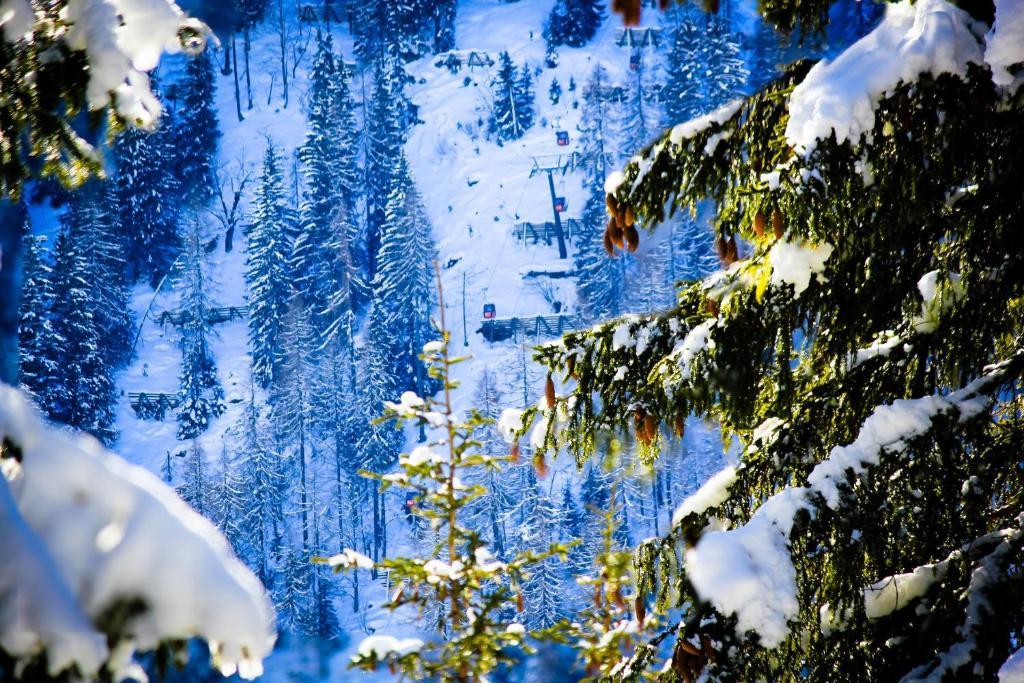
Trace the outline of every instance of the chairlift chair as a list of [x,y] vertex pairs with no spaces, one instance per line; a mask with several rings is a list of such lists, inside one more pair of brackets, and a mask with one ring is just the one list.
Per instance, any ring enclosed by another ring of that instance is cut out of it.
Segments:
[[555,197],[554,207],[558,213],[564,213],[567,209],[567,202],[565,197]]
[[569,142],[569,136],[568,131],[560,130],[556,132],[556,141],[558,146],[568,146]]
[[641,60],[641,56],[639,52],[635,52],[631,54],[630,59],[629,66],[630,70],[636,71],[640,68]]
[[483,309],[483,319],[494,319],[496,316],[496,308],[495,304],[491,303],[485,303]]

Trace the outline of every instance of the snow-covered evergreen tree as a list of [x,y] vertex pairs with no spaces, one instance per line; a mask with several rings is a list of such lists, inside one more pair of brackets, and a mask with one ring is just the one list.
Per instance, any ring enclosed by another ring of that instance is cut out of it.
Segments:
[[182,292],[180,309],[183,316],[180,345],[182,352],[182,358],[177,416],[177,435],[180,440],[195,439],[209,427],[211,420],[221,415],[225,409],[223,392],[217,372],[215,360],[209,345],[209,338],[212,333],[208,315],[213,306],[209,295],[204,262],[205,256],[200,234],[200,227],[197,223],[191,231],[186,243],[178,285]]
[[576,241],[578,246],[574,259],[577,275],[577,294],[586,317],[590,320],[601,320],[616,316],[623,311],[623,299],[625,288],[623,259],[609,259],[600,237],[604,231],[607,219],[605,210],[604,181],[610,170],[609,165],[614,156],[609,127],[610,106],[605,93],[609,86],[604,68],[598,65],[594,70],[584,90],[584,103],[580,127],[582,136],[579,165],[584,174],[584,186],[588,193],[581,221],[580,234]]
[[64,228],[56,241],[53,275],[53,302],[50,310],[52,334],[44,345],[43,355],[55,360],[55,370],[40,397],[42,408],[51,420],[92,434],[108,445],[114,440],[114,385],[111,368],[103,349],[105,343],[94,313],[95,302],[92,297],[89,264],[76,239]]
[[529,65],[525,63],[520,67],[514,88],[514,98],[517,103],[517,117],[518,125],[525,131],[533,126],[537,115],[534,77]]
[[[365,426],[359,438],[358,445],[362,469],[379,473],[386,471],[397,459],[403,440],[403,435],[390,424],[373,423],[382,412],[385,401],[395,401],[400,395],[399,380],[394,373],[394,361],[389,350],[393,342],[386,303],[375,298],[371,303],[365,334],[365,343],[362,349],[362,373],[361,415]],[[384,510],[378,482],[372,482],[372,557],[379,557],[385,543]]]
[[208,505],[209,509],[206,514],[213,519],[230,544],[235,554],[248,566],[252,568],[256,558],[254,542],[258,539],[245,514],[250,494],[242,477],[236,459],[230,456],[225,443],[222,447],[219,465],[219,472],[213,485],[209,484]]
[[[568,586],[572,586],[575,582],[575,578],[588,572],[592,567],[594,555],[594,548],[586,537],[587,526],[589,519],[589,514],[583,507],[573,490],[571,479],[567,477],[563,486],[562,497],[558,512],[561,539],[566,543],[578,543],[570,549],[568,557],[564,567]],[[573,593],[571,587],[567,592]]]
[[619,101],[615,117],[617,126],[615,133],[620,154],[619,162],[623,161],[631,154],[650,143],[658,130],[661,117],[655,103],[650,101],[649,90],[649,76],[645,68],[641,67],[630,74],[622,97]]
[[339,53],[334,58],[334,69],[330,79],[331,106],[334,129],[331,133],[337,150],[331,183],[338,197],[338,216],[335,222],[335,233],[343,237],[349,255],[351,295],[356,308],[362,308],[368,300],[368,285],[370,274],[364,222],[359,213],[359,203],[364,195],[364,176],[359,166],[360,150],[360,130],[355,111],[355,102],[351,88],[352,73]]
[[374,316],[383,316],[388,334],[381,340],[390,359],[389,371],[399,392],[413,390],[421,394],[434,392],[427,390],[430,385],[419,356],[425,343],[435,336],[430,321],[435,289],[432,264],[436,256],[429,220],[414,181],[410,175],[406,159],[403,153],[393,173],[394,187],[387,205],[385,222],[382,227],[380,248],[377,258],[377,272],[372,283]]
[[184,196],[191,201],[201,204],[212,196],[216,187],[216,155],[221,134],[215,102],[215,79],[213,59],[208,50],[188,60],[184,76],[179,85],[179,90],[182,94],[173,124],[174,164],[174,175]]
[[532,125],[535,113],[533,82],[528,68],[524,66],[522,70],[518,70],[508,52],[502,52],[499,57],[498,70],[491,84],[492,110],[489,125],[490,132],[497,136],[500,141],[507,141],[521,138]]
[[553,46],[566,45],[573,47],[582,47],[594,36],[602,21],[605,5],[597,0],[556,0],[549,15],[545,37]]
[[288,261],[291,251],[289,236],[291,222],[285,192],[280,154],[272,143],[268,143],[264,156],[263,166],[253,202],[252,214],[247,232],[246,282],[248,289],[248,315],[250,351],[252,355],[252,370],[254,379],[265,388],[276,378],[283,352],[281,340],[282,324],[293,291]]
[[[356,382],[357,367],[353,348],[350,344],[336,348],[326,361],[327,365],[318,388],[318,429],[321,434],[327,462],[333,461],[333,490],[327,498],[328,506],[325,516],[333,519],[333,529],[324,529],[321,545],[337,553],[347,547],[365,548],[364,520],[369,482],[359,474],[362,466],[359,442],[364,427]],[[349,577],[349,593],[353,611],[360,610],[360,577],[354,574]]]
[[276,584],[274,553],[281,543],[285,528],[285,501],[286,479],[282,461],[274,447],[274,443],[266,417],[254,396],[250,396],[232,432],[236,444],[238,481],[245,494],[242,500],[241,515],[238,526],[250,534],[247,544],[248,554],[241,556],[268,589],[273,589]]
[[366,264],[355,262],[362,252],[358,245],[359,235],[355,220],[358,174],[356,164],[355,125],[347,72],[339,57],[333,53],[333,42],[328,35],[318,37],[318,46],[311,73],[307,107],[307,131],[304,143],[299,150],[304,186],[297,237],[294,244],[293,271],[297,288],[310,311],[312,324],[321,336],[320,345],[327,345],[340,334],[347,334],[347,320],[354,308],[353,293],[364,291],[363,271]]
[[513,355],[504,363],[501,377],[507,381],[505,392],[512,406],[525,410],[537,401],[537,388],[544,379],[540,369],[532,359],[532,348],[524,343],[517,346]]
[[[624,312],[637,313],[644,313],[669,307],[674,301],[674,288],[675,280],[670,271],[675,255],[674,244],[667,238],[648,251],[635,257],[630,257],[627,269],[625,289],[632,294],[624,304]],[[711,242],[706,234],[701,244],[707,245]]]
[[[558,622],[565,614],[564,593],[564,570],[558,557],[550,557],[534,565],[523,586],[525,612],[518,617],[531,629],[548,628]],[[531,488],[519,492],[528,505],[528,512],[522,533],[528,548],[539,553],[546,551],[552,543],[557,543],[559,537],[557,505],[540,491],[536,477],[531,477]]]
[[558,104],[562,95],[562,89],[561,85],[556,78],[551,81],[548,93],[549,95],[549,99],[553,105]]
[[24,255],[22,263],[23,273],[23,295],[20,303],[18,333],[19,385],[38,401],[45,393],[48,384],[55,375],[57,367],[57,359],[52,355],[56,348],[52,343],[54,333],[51,321],[51,309],[54,299],[52,284],[53,275],[44,245],[47,239],[42,236],[28,236],[23,240]]
[[281,628],[295,635],[310,637],[316,636],[319,629],[319,607],[316,600],[314,567],[310,561],[310,553],[300,545],[294,547],[286,546],[282,549],[283,561],[281,569],[281,585],[275,594],[275,603],[278,613],[278,620]]
[[116,207],[116,227],[126,242],[126,256],[129,281],[147,280],[154,286],[169,272],[178,255],[180,246],[178,225],[181,214],[181,187],[171,169],[175,154],[167,117],[163,115],[153,132],[130,129],[119,138],[115,147],[116,171],[113,177],[113,202]]
[[455,23],[457,4],[455,0],[370,0],[362,3],[348,3],[349,22],[352,27],[356,55],[365,64],[380,58],[383,53],[391,52],[407,61],[415,59],[426,54],[444,52],[455,49]]
[[197,512],[202,515],[212,519],[215,511],[210,504],[210,492],[212,480],[208,473],[206,462],[206,455],[198,439],[193,438],[188,446],[184,456],[184,471],[181,483],[177,489],[179,496]]
[[450,51],[456,49],[455,21],[457,12],[457,0],[431,0],[432,8],[430,14],[432,21],[433,52],[437,53]]
[[[499,557],[506,557],[508,553],[505,522],[518,503],[519,493],[510,480],[515,478],[513,471],[525,465],[509,463],[500,474],[488,466],[467,472],[466,484],[483,486],[485,493],[470,504],[466,514],[467,524],[488,541],[492,551]],[[503,456],[508,449],[495,424],[501,414],[505,397],[496,371],[485,367],[478,378],[473,398],[473,408],[489,422],[480,425],[474,430],[473,438],[481,444],[479,448],[482,454],[490,456]]]
[[387,204],[395,187],[393,174],[397,166],[406,135],[409,106],[404,94],[406,74],[400,60],[392,55],[386,54],[374,64],[374,87],[368,109],[368,117],[365,122],[366,160],[364,171],[366,199],[366,243],[368,267],[367,272],[370,279],[375,275],[377,255],[381,241],[381,231],[385,221]]
[[126,278],[126,261],[123,241],[111,213],[112,199],[111,185],[100,182],[91,182],[71,194],[67,208],[61,217],[62,224],[74,240],[87,266],[91,305],[90,310],[103,343],[101,350],[108,364],[114,367],[121,367],[129,361],[130,346],[135,334],[134,319],[129,307],[130,295]]
[[287,458],[287,475],[294,497],[290,507],[298,514],[298,528],[283,537],[282,583],[279,592],[279,608],[287,628],[298,635],[315,636],[322,633],[324,613],[320,602],[322,598],[315,566],[309,560],[317,551],[316,545],[315,482],[312,469],[317,437],[315,430],[318,406],[315,388],[318,369],[316,364],[317,336],[310,322],[310,314],[296,296],[292,301],[285,319],[283,343],[285,353],[281,369],[281,380],[275,384],[272,417],[276,441]]
[[[1024,620],[1012,597],[1021,593],[1022,490],[1020,393],[1024,374],[1020,304],[1024,275],[1017,225],[1023,208],[1017,179],[1024,164],[1019,28],[1007,28],[1021,16],[1002,2],[980,9],[926,0],[890,5],[879,27],[830,61],[795,63],[759,93],[665,134],[608,183],[607,207],[617,221],[633,217],[647,229],[665,223],[667,208],[694,209],[707,200],[716,204],[715,230],[730,268],[682,287],[674,310],[602,324],[538,352],[550,372],[576,380],[545,414],[545,451],[563,447],[586,460],[607,443],[606,430],[636,441],[641,458],[657,458],[671,432],[681,432],[689,415],[715,419],[737,441],[735,466],[727,467],[682,503],[666,536],[641,543],[634,556],[638,614],[647,600],[669,623],[643,635],[624,662],[619,647],[593,664],[604,675],[645,676],[659,670],[696,680],[993,680],[1015,648]],[[766,18],[783,29],[822,27],[828,20],[827,2],[761,3]],[[997,48],[1004,38],[1015,42],[1012,58]],[[661,656],[647,638],[662,639]]]
[[386,45],[389,35],[386,26],[388,22],[387,13],[391,4],[385,0],[368,0],[367,2],[353,3],[346,3],[346,9],[353,39],[354,52],[358,60],[364,67],[371,64],[380,59],[387,49]]
[[707,113],[741,95],[747,87],[748,69],[741,56],[738,36],[732,33],[728,23],[716,15],[702,13],[693,7],[680,5],[671,10],[672,23],[666,69],[666,80],[662,93],[665,109],[665,126],[671,126]]

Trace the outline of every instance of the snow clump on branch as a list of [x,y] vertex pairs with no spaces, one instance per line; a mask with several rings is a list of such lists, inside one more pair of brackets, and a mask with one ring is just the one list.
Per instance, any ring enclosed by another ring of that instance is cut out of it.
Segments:
[[[262,659],[269,654],[275,641],[272,605],[258,580],[232,553],[225,539],[210,522],[194,511],[152,474],[105,451],[93,437],[72,435],[45,425],[31,404],[17,390],[0,385],[0,437],[14,457],[6,457],[0,482],[0,558],[0,647],[20,661],[46,652],[52,674],[75,667],[82,676],[93,677],[106,665],[117,678],[135,671],[131,653],[154,650],[160,643],[198,638],[208,641],[215,665],[223,674],[254,678],[262,673]],[[139,606],[115,633],[104,634],[116,644],[111,653],[95,626],[103,616],[128,604]]]

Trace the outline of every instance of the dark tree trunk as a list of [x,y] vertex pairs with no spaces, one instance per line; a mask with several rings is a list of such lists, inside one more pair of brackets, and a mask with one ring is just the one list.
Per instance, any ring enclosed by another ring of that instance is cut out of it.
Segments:
[[286,21],[283,0],[278,0],[278,10],[280,57],[282,77],[283,99],[284,100],[283,107],[287,108],[289,101],[289,88],[287,68],[286,35]]
[[226,40],[224,48],[224,60],[221,72],[224,76],[232,74],[231,63],[231,43]]
[[243,27],[244,53],[245,76],[247,96],[247,110],[252,110],[254,105],[253,100],[251,79],[250,70],[250,51],[251,47],[250,32],[250,27],[248,23]]
[[306,481],[305,437],[305,429],[300,427],[299,440],[300,491],[302,533],[303,551],[309,551],[309,532],[308,511]]
[[237,60],[237,49],[235,37],[235,33],[233,32],[230,39],[231,46],[232,60],[234,68],[234,90],[236,106],[236,111],[239,123],[244,120],[241,107],[240,90]]

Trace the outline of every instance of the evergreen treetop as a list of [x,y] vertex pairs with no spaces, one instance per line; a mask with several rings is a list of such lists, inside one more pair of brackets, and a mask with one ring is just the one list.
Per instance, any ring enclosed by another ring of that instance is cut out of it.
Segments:
[[354,121],[345,68],[332,49],[333,44],[329,36],[318,36],[318,47],[312,70],[308,102],[306,138],[298,153],[301,162],[304,186],[297,237],[294,242],[292,265],[296,286],[311,316],[311,323],[319,338],[318,346],[326,346],[350,334],[349,321],[354,309],[353,291],[362,291],[362,277],[356,262],[358,235],[355,225],[356,180],[354,136]]
[[371,280],[376,271],[377,252],[380,247],[382,227],[386,218],[387,202],[394,188],[394,172],[398,162],[410,122],[410,104],[403,91],[408,77],[400,60],[392,55],[386,54],[374,64],[374,87],[368,111],[366,142],[366,161],[364,171],[366,199],[366,224],[367,276]]

